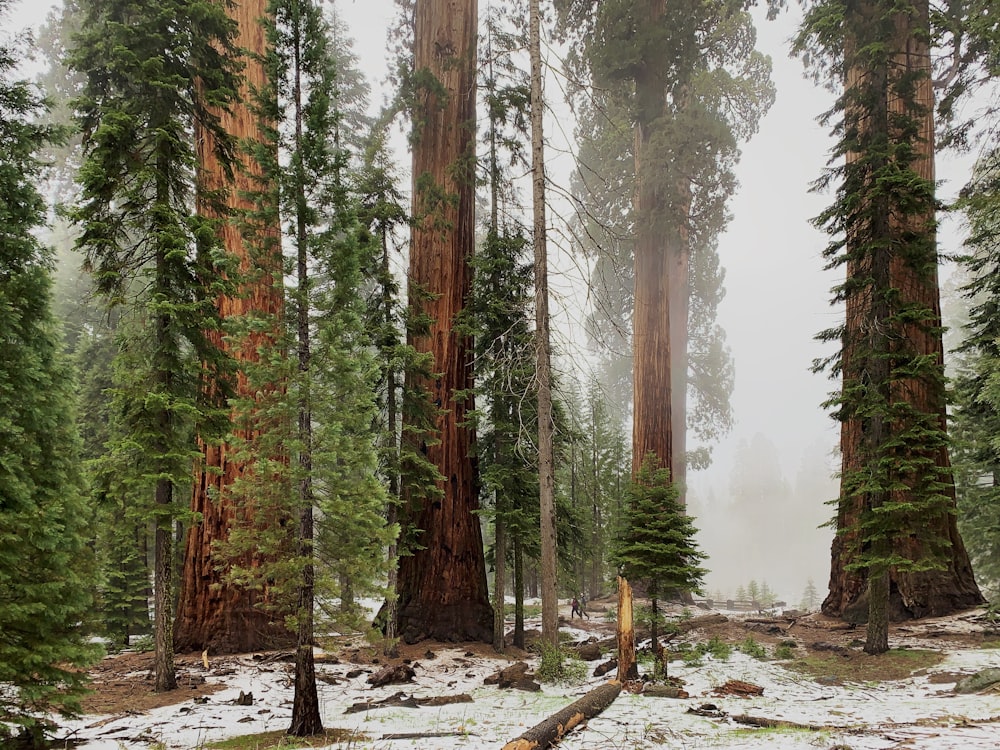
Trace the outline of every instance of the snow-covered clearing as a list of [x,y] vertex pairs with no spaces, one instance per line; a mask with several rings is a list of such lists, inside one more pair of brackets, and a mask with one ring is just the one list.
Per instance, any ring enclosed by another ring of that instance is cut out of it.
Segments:
[[[860,682],[816,679],[788,669],[777,660],[761,661],[737,652],[724,662],[707,656],[699,667],[671,661],[670,673],[683,680],[689,699],[652,698],[623,692],[606,711],[566,738],[560,746],[566,750],[665,748],[779,748],[788,750],[845,747],[855,750],[879,750],[883,748],[989,750],[1000,747],[1000,693],[994,690],[968,696],[954,693],[954,680],[990,667],[1000,668],[1000,648],[971,647],[957,638],[977,630],[971,617],[922,621],[894,630],[893,644],[946,652],[944,661],[903,680]],[[348,650],[339,654],[343,662],[318,664],[320,698],[326,726],[354,730],[365,738],[329,747],[384,750],[474,748],[498,748],[605,680],[591,676],[584,685],[544,687],[540,694],[483,685],[484,679],[511,661],[490,656],[488,649],[430,644],[411,654],[417,678],[411,683],[372,688],[365,679],[383,665],[348,663]],[[195,664],[207,681],[226,685],[201,704],[189,700],[145,712],[86,717],[66,724],[64,737],[83,742],[76,746],[88,750],[143,748],[159,743],[168,748],[199,748],[205,743],[238,735],[286,729],[291,715],[290,663],[248,656],[211,658],[208,671]],[[378,701],[400,692],[419,698],[468,694],[473,702],[411,708],[389,707],[345,714],[352,704]],[[811,725],[820,729],[757,729],[688,712],[709,702],[730,716],[747,715]],[[762,697],[715,697],[711,690],[734,678],[765,688]],[[831,638],[829,633],[794,626],[786,635],[800,642],[802,652],[813,642]],[[563,628],[580,641],[607,627],[588,623],[590,629]],[[254,694],[252,706],[234,704],[241,691]],[[711,635],[693,630],[685,636],[690,642],[707,640]],[[418,738],[392,739],[399,734],[424,734]],[[743,624],[735,621],[729,624],[730,635]]]

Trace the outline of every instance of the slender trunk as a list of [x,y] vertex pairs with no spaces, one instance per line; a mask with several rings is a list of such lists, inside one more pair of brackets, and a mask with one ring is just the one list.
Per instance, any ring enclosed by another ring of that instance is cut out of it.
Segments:
[[[495,517],[494,566],[494,639],[493,644],[495,650],[499,653],[503,653],[505,648],[505,588],[506,566],[506,522],[503,513],[498,510]],[[496,502],[500,503],[499,496]]]
[[[162,518],[157,520],[154,541],[154,571],[155,647],[154,688],[156,692],[163,692],[175,689],[177,685],[174,662],[172,602],[172,535],[168,519]],[[172,506],[173,485],[170,479],[162,478],[157,481],[155,491],[155,503],[158,509],[166,509]]]
[[520,533],[515,533],[513,540],[513,552],[514,560],[513,583],[515,602],[515,622],[512,642],[515,647],[523,650],[525,646],[524,613],[524,594],[525,588],[523,564],[523,546]]
[[[686,506],[687,431],[688,353],[688,332],[690,312],[690,277],[691,250],[686,221],[670,236],[674,241],[668,251],[668,295],[670,332],[671,416],[672,449],[671,480],[679,492],[678,502]],[[676,186],[682,213],[686,219],[690,212],[692,201],[691,183],[683,178]]]
[[[386,511],[386,521],[389,528],[397,524],[400,497],[399,464],[399,446],[397,432],[397,385],[395,368],[389,363],[386,372],[386,436],[391,442],[390,449],[389,500]],[[396,654],[396,646],[398,618],[397,580],[398,576],[398,536],[393,536],[387,548],[387,595],[385,609],[385,640],[382,653],[387,656]],[[391,274],[387,233],[384,227],[381,232],[381,260],[383,324],[388,330],[394,326],[393,311],[393,298],[389,282]],[[390,354],[385,361],[392,361]]]
[[[212,555],[215,541],[228,539],[231,526],[239,519],[241,523],[253,523],[253,509],[234,501],[229,488],[249,469],[228,444],[202,441],[202,459],[195,472],[191,505],[192,515],[200,520],[188,528],[175,631],[175,646],[180,651],[210,649],[216,653],[241,653],[288,644],[293,638],[283,623],[285,613],[260,606],[270,600],[268,590],[257,591],[241,588],[226,581],[226,568]],[[240,272],[246,276],[237,295],[220,297],[216,303],[223,319],[236,319],[250,312],[279,319],[283,302],[279,284],[282,266],[278,227],[250,219],[256,207],[251,196],[261,191],[259,164],[247,157],[229,173],[218,157],[216,138],[196,121],[194,134],[198,157],[198,213],[223,219],[218,230],[226,252],[239,261]],[[227,110],[217,112],[221,128],[242,141],[268,143],[254,106],[253,92],[267,89],[263,60],[266,48],[265,30],[260,21],[266,14],[266,0],[243,0],[226,6],[239,27],[235,45],[248,51],[242,62],[244,83],[240,101]],[[260,349],[273,342],[274,332],[252,333],[233,353],[237,360],[256,361]],[[234,383],[239,397],[252,400],[256,392],[241,372]],[[210,332],[210,337],[221,350],[233,351],[220,332]],[[237,427],[236,435],[249,443],[257,437],[253,431]],[[248,553],[238,564],[249,567],[260,565],[255,553]]]
[[542,640],[553,646],[558,646],[558,620],[556,538],[556,517],[554,491],[553,428],[551,382],[551,363],[548,300],[548,283],[546,233],[544,153],[542,125],[544,110],[540,48],[540,25],[539,0],[529,0],[529,50],[531,69],[531,84],[532,180],[536,334],[536,373],[538,393],[538,435],[540,506],[542,600]]
[[415,446],[441,474],[440,496],[418,500],[404,488],[406,523],[421,530],[413,553],[400,558],[398,620],[400,637],[412,643],[423,639],[493,641],[493,614],[489,597],[480,525],[476,468],[472,458],[474,437],[467,418],[474,405],[472,393],[471,339],[454,331],[455,317],[464,309],[471,285],[470,259],[474,249],[477,0],[418,0],[415,6],[414,69],[434,75],[437,84],[420,93],[414,117],[413,154],[413,216],[409,276],[409,302],[413,319],[426,315],[432,320],[427,335],[410,332],[409,342],[417,352],[432,354],[434,379],[409,375],[413,392],[426,391],[439,411],[434,438]]
[[312,481],[313,461],[313,438],[311,408],[311,347],[309,319],[311,300],[308,243],[308,211],[303,160],[303,93],[301,81],[302,18],[292,19],[293,45],[294,150],[297,158],[293,162],[295,185],[297,287],[296,292],[296,317],[299,387],[298,411],[299,467],[298,499],[299,521],[297,552],[302,566],[298,587],[295,669],[292,717],[288,734],[295,736],[309,736],[323,732],[318,698],[313,648],[314,630],[315,568],[313,560],[314,522],[314,498]]

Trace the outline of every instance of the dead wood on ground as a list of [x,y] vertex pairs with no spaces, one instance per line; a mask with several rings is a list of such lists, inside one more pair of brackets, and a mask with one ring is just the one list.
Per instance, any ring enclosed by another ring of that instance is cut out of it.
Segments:
[[599,714],[611,704],[621,691],[622,684],[616,681],[606,683],[592,690],[573,703],[527,731],[518,738],[504,745],[503,750],[544,750],[558,742],[577,726]]

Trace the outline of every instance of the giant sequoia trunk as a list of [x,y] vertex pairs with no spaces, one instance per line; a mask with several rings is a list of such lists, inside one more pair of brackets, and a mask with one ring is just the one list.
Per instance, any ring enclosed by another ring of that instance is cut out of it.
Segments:
[[[635,129],[636,229],[634,268],[635,285],[633,323],[633,474],[638,472],[648,454],[652,453],[660,466],[674,469],[672,412],[673,388],[671,369],[670,270],[669,251],[664,247],[666,223],[665,198],[651,153],[654,147],[657,127],[665,111],[666,67],[657,55],[650,55],[636,75],[637,124]],[[653,0],[649,7],[651,25],[659,22],[664,12],[665,0]]]
[[[929,521],[930,530],[949,545],[942,569],[917,572],[890,570],[888,618],[894,620],[941,615],[983,602],[974,580],[968,556],[958,532],[954,513],[943,512]],[[915,109],[905,113],[920,121],[919,133],[914,144],[921,153],[911,167],[921,178],[934,181],[933,95],[928,44],[928,7],[926,1],[914,3],[917,14],[896,13],[893,41],[895,76],[916,75]],[[830,590],[822,606],[823,613],[861,622],[868,616],[867,583],[865,572],[848,570],[858,543],[854,533],[861,515],[871,504],[871,498],[859,495],[842,499],[837,520],[838,531],[849,531],[836,535],[832,544]],[[889,285],[898,290],[901,299],[933,312],[931,325],[908,325],[904,337],[915,354],[931,355],[941,367],[943,351],[940,327],[940,303],[936,268],[922,273],[896,255],[889,263]],[[939,428],[945,429],[945,393],[941,384],[913,379],[893,382],[892,397],[912,404],[918,412],[939,415]],[[871,297],[857,294],[847,297],[843,359],[845,378],[857,370],[855,342],[861,341],[874,309]],[[845,477],[862,467],[871,428],[858,417],[844,420],[841,433],[842,473]],[[895,540],[896,552],[911,560],[927,556],[914,536]],[[955,498],[946,446],[939,449],[932,456],[948,477],[945,491],[954,510]],[[854,66],[847,71],[847,90],[866,84],[870,70]],[[907,106],[899,96],[890,95],[891,86],[883,86],[884,106],[890,114],[902,112]],[[932,208],[925,216],[907,216],[908,228],[920,225],[924,231],[933,232]],[[870,274],[871,270],[850,262],[847,270],[849,278]],[[884,502],[899,503],[909,500],[907,491],[891,491]],[[862,24],[870,7],[862,6],[859,12]],[[872,127],[871,120],[860,120],[858,128]],[[894,216],[907,214],[890,207],[889,213]],[[897,218],[891,231],[900,231]],[[848,53],[855,43],[848,41]]]
[[[235,458],[229,445],[202,443],[202,460],[195,474],[191,508],[199,520],[191,525],[187,537],[174,641],[179,650],[211,650],[216,653],[237,653],[288,644],[294,640],[282,623],[283,615],[263,608],[268,592],[257,592],[227,584],[219,562],[213,555],[213,542],[226,540],[233,523],[253,523],[254,512],[243,504],[238,508],[229,493],[234,481],[249,468]],[[223,319],[241,316],[252,311],[276,319],[282,308],[282,292],[276,285],[282,269],[277,226],[255,225],[246,214],[255,208],[249,196],[261,192],[260,169],[247,158],[230,179],[216,155],[216,145],[210,132],[200,127],[196,131],[199,166],[199,212],[205,215],[218,215],[217,199],[222,198],[231,216],[218,229],[226,251],[238,260],[246,280],[236,295],[221,297],[217,303]],[[243,77],[246,82],[239,102],[228,112],[219,112],[221,127],[238,139],[254,143],[267,142],[252,106],[253,91],[264,91],[265,73],[261,59],[266,47],[265,30],[260,21],[266,13],[266,0],[241,0],[227,7],[240,28],[235,44],[249,53],[244,59]],[[258,347],[269,342],[269,334],[254,333],[234,352],[238,360],[256,360]],[[254,394],[242,372],[237,375],[236,396],[249,399]],[[219,333],[212,333],[219,348],[229,347]],[[255,436],[247,430],[236,430],[241,439],[252,440]],[[253,552],[238,564],[255,566]]]
[[416,446],[441,473],[441,495],[418,500],[405,491],[403,522],[421,530],[415,541],[419,547],[400,559],[398,582],[398,634],[409,643],[427,638],[493,642],[493,615],[489,600],[482,539],[478,516],[478,488],[470,450],[473,436],[465,420],[474,403],[468,393],[472,384],[471,341],[454,330],[456,315],[464,308],[471,284],[470,260],[474,246],[477,0],[417,0],[415,9],[414,64],[418,75],[428,73],[437,80],[417,90],[413,148],[414,212],[409,271],[411,316],[427,315],[431,320],[428,333],[409,333],[409,344],[433,356],[433,380],[409,374],[409,387],[425,389],[441,413],[436,420],[437,435]]

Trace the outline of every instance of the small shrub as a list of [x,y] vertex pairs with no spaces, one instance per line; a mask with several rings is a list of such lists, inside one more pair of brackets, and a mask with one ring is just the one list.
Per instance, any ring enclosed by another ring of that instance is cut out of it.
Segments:
[[684,622],[693,619],[693,613],[691,609],[687,607],[684,607],[681,612],[678,618],[679,621]]
[[762,660],[767,658],[767,653],[765,647],[757,642],[752,635],[748,635],[744,641],[740,644],[739,649],[743,653],[756,659]]
[[587,678],[587,664],[574,654],[566,653],[560,648],[556,648],[546,644],[542,644],[540,662],[536,670],[536,676],[539,681],[551,684],[579,684]]
[[782,644],[775,649],[774,656],[776,659],[785,660],[793,658],[794,654],[790,646]]
[[722,661],[728,661],[732,653],[732,647],[714,635],[707,644],[704,644],[705,652],[712,655],[716,659]]
[[137,652],[143,653],[152,652],[155,648],[155,643],[152,635],[147,634],[143,635],[131,642],[131,649]]
[[604,613],[604,617],[605,621],[611,622],[615,622],[617,619],[617,609],[613,607],[609,607]]

